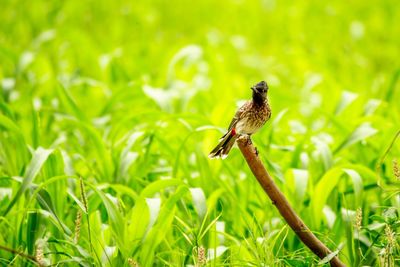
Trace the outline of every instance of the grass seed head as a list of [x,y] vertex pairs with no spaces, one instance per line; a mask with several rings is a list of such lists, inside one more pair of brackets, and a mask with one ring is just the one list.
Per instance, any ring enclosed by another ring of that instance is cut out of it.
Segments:
[[82,177],[80,177],[80,185],[81,193],[81,197],[85,210],[86,214],[88,212],[88,208],[87,201],[86,192],[84,186]]
[[35,258],[39,266],[47,266],[48,264],[48,263],[45,257],[44,258],[44,253],[43,253],[45,245],[46,245],[47,239],[38,239],[36,242],[35,254]]
[[393,171],[394,175],[396,178],[396,179],[400,181],[400,168],[397,160],[395,158],[393,161]]
[[75,229],[74,242],[77,244],[79,240],[80,233],[81,227],[82,213],[83,212],[79,209],[76,216],[75,225]]
[[131,267],[139,267],[139,264],[134,259],[130,258],[128,258],[128,265]]
[[361,230],[362,222],[362,209],[360,208],[358,208],[356,212],[355,223],[355,227],[358,231]]
[[389,225],[386,225],[385,232],[385,236],[387,241],[386,250],[387,248],[387,253],[392,254],[393,250],[396,246],[396,239],[395,234],[392,229]]
[[379,253],[379,266],[386,266],[387,258],[386,248],[382,248]]
[[39,266],[44,266],[43,262],[44,260],[44,258],[42,246],[38,245],[36,248],[35,255],[36,261],[38,262]]
[[206,252],[205,248],[202,246],[195,248],[195,251],[197,255],[196,259],[197,261],[195,265],[196,267],[200,267],[205,265],[207,263]]

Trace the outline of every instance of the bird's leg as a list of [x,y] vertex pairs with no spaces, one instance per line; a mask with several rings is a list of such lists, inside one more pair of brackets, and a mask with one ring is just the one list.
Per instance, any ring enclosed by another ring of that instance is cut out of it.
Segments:
[[[238,139],[240,140],[244,140],[242,141],[245,142],[246,145],[251,145],[253,144],[251,139],[251,135],[247,134],[242,134],[244,135],[240,135]],[[253,147],[255,148],[255,153],[257,157],[259,153],[257,147]]]
[[241,141],[242,142],[246,142],[247,145],[248,143],[249,135],[245,134],[238,134],[238,135],[237,139]]
[[[253,144],[251,139],[251,135],[249,134],[250,135],[246,135],[246,140],[247,138],[246,142],[246,145],[251,145]],[[257,157],[259,154],[257,147],[254,146],[255,150],[255,153]]]
[[245,135],[247,140],[246,143],[246,145],[252,145],[251,135]]

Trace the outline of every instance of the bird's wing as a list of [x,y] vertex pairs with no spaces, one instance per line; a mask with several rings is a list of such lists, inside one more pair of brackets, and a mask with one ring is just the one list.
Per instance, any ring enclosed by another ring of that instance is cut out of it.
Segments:
[[220,140],[224,138],[227,134],[231,132],[234,127],[235,129],[235,127],[238,122],[243,116],[244,112],[249,104],[251,103],[248,101],[239,108],[235,114],[230,124],[229,125],[227,132],[222,136]]

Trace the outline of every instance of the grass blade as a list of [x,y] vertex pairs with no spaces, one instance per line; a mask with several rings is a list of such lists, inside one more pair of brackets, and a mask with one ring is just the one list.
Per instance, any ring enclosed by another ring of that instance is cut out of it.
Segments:
[[40,147],[34,151],[32,159],[25,173],[21,186],[7,207],[3,214],[3,216],[7,215],[7,214],[22,195],[25,191],[30,185],[41,169],[43,165],[49,156],[54,151],[51,149],[45,149]]

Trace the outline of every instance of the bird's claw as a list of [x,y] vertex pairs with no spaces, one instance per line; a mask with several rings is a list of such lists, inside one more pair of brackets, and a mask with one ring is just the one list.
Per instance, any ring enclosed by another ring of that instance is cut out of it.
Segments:
[[259,154],[259,152],[256,146],[255,149],[255,155],[258,156]]
[[247,138],[246,143],[246,145],[252,145],[252,141],[250,137],[250,136],[245,137]]

